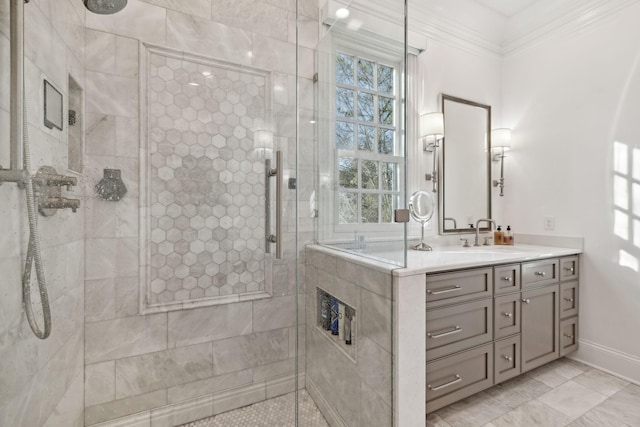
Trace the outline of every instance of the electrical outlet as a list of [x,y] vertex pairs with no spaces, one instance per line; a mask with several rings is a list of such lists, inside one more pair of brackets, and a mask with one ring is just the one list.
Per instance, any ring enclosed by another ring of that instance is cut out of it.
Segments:
[[545,216],[543,219],[544,226],[544,230],[554,230],[555,228],[555,217],[551,216]]

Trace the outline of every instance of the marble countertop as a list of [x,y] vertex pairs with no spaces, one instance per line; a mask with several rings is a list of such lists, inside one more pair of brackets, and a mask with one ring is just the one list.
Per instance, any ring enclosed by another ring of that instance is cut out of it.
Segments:
[[521,244],[511,246],[501,246],[497,245],[465,248],[460,246],[437,247],[432,251],[425,252],[409,250],[407,256],[408,260],[407,267],[394,270],[394,275],[401,276],[437,272],[463,268],[469,268],[500,264],[531,261],[542,259],[567,256],[582,253],[582,249],[548,246]]
[[480,267],[492,265],[532,261],[549,258],[568,256],[583,253],[581,238],[564,240],[559,243],[567,243],[567,246],[535,244],[525,244],[521,243],[510,246],[496,245],[464,248],[460,245],[450,246],[437,246],[431,251],[418,251],[410,249],[407,253],[407,268],[391,264],[389,260],[400,260],[403,256],[402,252],[378,250],[366,254],[343,251],[320,245],[309,245],[315,250],[321,251],[379,271],[392,272],[396,276],[408,276],[417,274],[434,273],[458,269]]

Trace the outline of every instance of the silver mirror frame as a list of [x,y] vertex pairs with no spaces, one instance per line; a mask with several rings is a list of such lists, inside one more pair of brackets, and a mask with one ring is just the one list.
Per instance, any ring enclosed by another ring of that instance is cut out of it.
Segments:
[[441,144],[441,150],[439,162],[439,172],[438,211],[439,235],[453,234],[475,233],[475,229],[454,227],[453,229],[445,229],[446,211],[445,203],[446,185],[445,172],[446,146],[446,140],[447,136],[446,125],[447,120],[446,116],[445,105],[445,101],[460,103],[485,109],[487,114],[486,133],[487,146],[485,159],[487,175],[486,180],[486,193],[487,207],[486,218],[491,218],[492,206],[491,165],[491,106],[442,93],[441,96],[441,110],[444,114],[445,130],[445,134]]

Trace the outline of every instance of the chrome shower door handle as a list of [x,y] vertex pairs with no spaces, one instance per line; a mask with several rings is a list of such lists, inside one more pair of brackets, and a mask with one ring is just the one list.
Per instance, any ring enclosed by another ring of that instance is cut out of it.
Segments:
[[[283,254],[282,241],[282,196],[283,174],[282,153],[279,149],[276,153],[276,169],[269,168],[269,161],[267,164],[267,176],[270,177],[276,176],[276,234],[270,234],[267,238],[268,243],[276,243],[276,254],[275,252],[276,259],[281,259]],[[267,218],[269,218],[269,212],[267,212]],[[266,224],[269,224],[268,219]]]

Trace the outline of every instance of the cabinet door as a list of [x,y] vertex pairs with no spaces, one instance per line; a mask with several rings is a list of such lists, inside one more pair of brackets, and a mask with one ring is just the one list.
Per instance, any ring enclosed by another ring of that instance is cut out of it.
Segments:
[[562,320],[560,324],[560,355],[564,356],[576,350],[578,346],[578,317],[574,317],[568,319]]
[[520,332],[520,320],[521,296],[519,292],[514,294],[502,295],[494,298],[494,339],[498,339],[512,335]]
[[573,281],[560,284],[560,318],[562,319],[577,315],[578,313],[578,281]]
[[559,285],[555,284],[529,291],[522,292],[521,323],[521,341],[522,373],[559,358],[559,336],[558,332],[559,326],[558,320],[559,312]]

